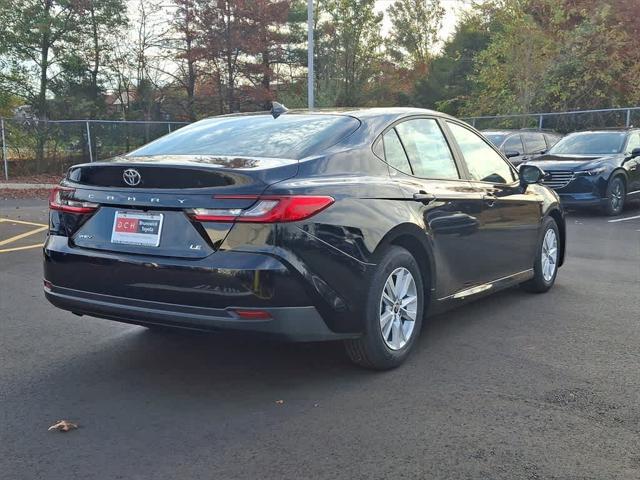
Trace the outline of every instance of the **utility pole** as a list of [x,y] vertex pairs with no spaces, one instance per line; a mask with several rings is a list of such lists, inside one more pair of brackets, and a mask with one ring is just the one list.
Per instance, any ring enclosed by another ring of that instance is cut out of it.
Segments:
[[314,26],[313,0],[308,0],[308,109],[314,109],[314,33],[313,24]]

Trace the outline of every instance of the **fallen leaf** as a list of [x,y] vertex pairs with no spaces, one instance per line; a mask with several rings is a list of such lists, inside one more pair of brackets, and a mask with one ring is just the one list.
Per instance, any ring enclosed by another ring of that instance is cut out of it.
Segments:
[[59,420],[58,422],[48,428],[48,431],[52,431],[56,430],[62,432],[67,432],[73,429],[77,429],[78,425],[74,423],[64,420]]
[[278,405],[280,405],[284,404],[284,400],[277,400],[274,402]]

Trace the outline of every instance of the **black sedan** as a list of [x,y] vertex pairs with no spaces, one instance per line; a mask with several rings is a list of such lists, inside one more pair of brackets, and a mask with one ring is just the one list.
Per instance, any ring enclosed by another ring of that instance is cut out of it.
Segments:
[[50,198],[50,229],[44,248],[44,289],[49,302],[70,312],[148,326],[260,332],[299,341],[344,340],[349,356],[357,363],[377,370],[397,366],[406,358],[420,331],[424,316],[518,283],[537,293],[552,287],[565,252],[565,223],[557,194],[538,183],[544,173],[536,167],[523,167],[519,174],[477,131],[452,117],[421,109],[375,109],[333,113],[293,112],[277,117],[268,113],[220,117],[199,121],[114,160],[73,166]]
[[627,200],[640,199],[640,129],[618,129],[616,130],[597,130],[573,133],[565,137],[552,147],[547,154],[527,163],[538,166],[546,172],[545,184],[556,190],[565,206],[570,207],[600,207],[606,215],[617,215],[621,213]]

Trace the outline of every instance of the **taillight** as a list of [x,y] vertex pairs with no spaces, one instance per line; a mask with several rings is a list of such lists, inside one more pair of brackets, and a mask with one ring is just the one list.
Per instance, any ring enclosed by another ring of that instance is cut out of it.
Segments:
[[[335,201],[331,196],[255,196],[256,202],[249,209],[233,208],[219,208],[213,209],[197,208],[186,211],[194,220],[206,222],[231,222],[268,223],[293,222],[307,219],[328,207]],[[216,198],[232,199],[237,198],[246,199],[252,197],[242,196],[217,196]]]
[[49,199],[49,209],[70,213],[79,214],[85,214],[94,212],[99,206],[99,204],[88,202],[74,200],[71,198],[76,190],[71,188],[61,187],[55,187],[51,192]]

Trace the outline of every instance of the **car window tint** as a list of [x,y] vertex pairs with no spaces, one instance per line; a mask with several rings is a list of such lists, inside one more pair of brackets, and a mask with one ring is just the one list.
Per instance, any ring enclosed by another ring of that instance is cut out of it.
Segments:
[[286,114],[275,119],[270,115],[257,115],[222,117],[205,119],[181,128],[130,153],[131,156],[178,155],[208,155],[262,157],[297,159],[320,153],[355,131],[361,125],[358,120],[350,116],[319,114]]
[[448,179],[456,179],[460,178],[450,149],[440,128],[435,119],[416,119],[403,122],[396,126],[397,131],[408,155],[415,176],[423,178]]
[[520,135],[513,135],[506,140],[502,148],[502,151],[507,152],[518,152],[520,155],[524,153],[524,149]]
[[410,175],[412,174],[411,168],[407,156],[395,130],[396,129],[392,129],[383,135],[384,152],[385,158],[388,164],[401,171]]
[[525,153],[538,153],[547,149],[547,146],[543,134],[537,133],[526,133],[522,134],[525,146]]
[[480,181],[496,183],[512,183],[515,179],[513,170],[510,166],[485,140],[475,133],[470,130],[452,122],[447,122],[452,133],[462,152],[468,169],[472,179]]
[[629,139],[626,151],[629,153],[634,149],[636,148],[640,148],[640,133],[634,133],[632,134],[631,134]]

